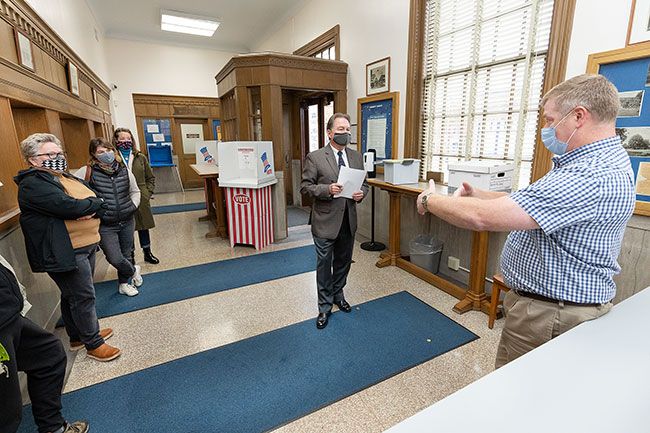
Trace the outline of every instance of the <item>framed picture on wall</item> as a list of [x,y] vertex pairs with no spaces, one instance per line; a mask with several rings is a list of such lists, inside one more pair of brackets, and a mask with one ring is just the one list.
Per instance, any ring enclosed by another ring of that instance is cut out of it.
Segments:
[[69,91],[74,95],[79,96],[79,89],[78,70],[75,64],[68,60],[67,66],[67,70],[68,80]]
[[357,149],[363,154],[372,148],[376,151],[377,172],[383,173],[383,160],[397,158],[398,152],[398,133],[399,93],[394,91],[390,93],[361,98],[357,102],[357,119],[358,123],[357,132]]
[[626,45],[635,44],[647,41],[650,41],[650,0],[632,0],[632,4],[630,13],[630,17],[628,25],[628,29]]
[[380,93],[389,92],[390,90],[390,57],[386,57],[366,65],[366,95],[368,96]]
[[619,136],[629,156],[634,175],[636,194],[635,214],[650,216],[650,99],[644,97],[645,91],[650,89],[650,42],[629,45],[622,49],[593,54],[588,57],[587,73],[598,73],[608,78],[618,88],[621,107],[616,122],[616,132]]
[[31,41],[27,35],[21,31],[14,27],[14,32],[15,36],[18,60],[20,65],[32,71],[35,71],[33,56],[32,46]]

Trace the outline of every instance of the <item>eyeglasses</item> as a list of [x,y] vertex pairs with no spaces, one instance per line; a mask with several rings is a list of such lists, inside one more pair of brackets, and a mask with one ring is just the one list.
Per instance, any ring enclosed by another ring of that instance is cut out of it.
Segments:
[[50,159],[57,159],[60,157],[66,158],[66,153],[64,152],[50,152],[48,153],[43,153],[34,155],[37,156],[46,156]]

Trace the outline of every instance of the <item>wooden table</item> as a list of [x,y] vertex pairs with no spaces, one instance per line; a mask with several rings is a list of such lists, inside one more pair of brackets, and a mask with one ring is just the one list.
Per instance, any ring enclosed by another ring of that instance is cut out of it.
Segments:
[[219,171],[217,166],[205,164],[190,164],[190,167],[204,180],[204,186],[207,214],[199,219],[201,221],[211,221],[215,228],[206,234],[206,238],[213,238],[215,237],[228,238],[225,206],[223,193],[218,184]]
[[[400,250],[400,230],[401,226],[400,217],[400,203],[402,195],[413,199],[413,208],[415,208],[415,198],[429,186],[426,182],[404,185],[394,185],[379,179],[368,179],[368,184],[389,192],[389,234],[388,251],[381,254],[379,260],[376,264],[377,267],[396,266],[432,284],[460,300],[454,307],[454,311],[460,314],[474,310],[489,314],[489,301],[484,289],[486,273],[489,238],[489,232],[473,232],[469,280],[468,288],[464,288],[417,266],[402,257]],[[436,185],[437,192],[447,195],[447,187]]]

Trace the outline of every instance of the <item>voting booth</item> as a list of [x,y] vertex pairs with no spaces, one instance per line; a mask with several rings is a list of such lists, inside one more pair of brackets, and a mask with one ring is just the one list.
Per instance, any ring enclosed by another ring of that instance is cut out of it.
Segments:
[[272,185],[277,183],[273,166],[273,146],[271,141],[234,141],[219,143],[217,150],[219,165],[219,186],[225,189],[229,233],[231,248],[236,244],[253,245],[258,250],[268,245],[274,241],[273,228]]

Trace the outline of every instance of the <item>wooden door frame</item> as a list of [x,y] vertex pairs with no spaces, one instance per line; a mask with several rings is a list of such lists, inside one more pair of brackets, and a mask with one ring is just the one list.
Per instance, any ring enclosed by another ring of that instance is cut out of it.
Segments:
[[[203,134],[204,140],[209,140],[213,134],[212,131],[210,119],[187,117],[173,117],[172,136],[172,140],[174,152],[178,158],[179,164],[179,171],[184,188],[199,188],[203,186],[203,180],[188,166],[186,167],[183,165],[184,159],[187,155],[184,151],[181,127],[182,124],[201,124],[203,127]],[[188,172],[191,176],[187,176]]]

